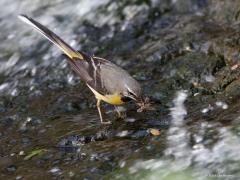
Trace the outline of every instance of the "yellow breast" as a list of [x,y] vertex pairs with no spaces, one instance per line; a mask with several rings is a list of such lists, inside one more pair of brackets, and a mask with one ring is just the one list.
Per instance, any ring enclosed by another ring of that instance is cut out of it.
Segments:
[[115,95],[106,95],[104,100],[103,98],[102,100],[110,104],[115,105],[120,105],[124,103],[121,99],[121,96],[117,94],[113,94]]
[[109,95],[111,94],[107,95],[102,95],[95,90],[87,84],[87,85],[94,94],[97,99],[102,100],[110,104],[115,105],[120,105],[124,103],[121,99],[121,96],[118,94],[117,93],[115,94]]

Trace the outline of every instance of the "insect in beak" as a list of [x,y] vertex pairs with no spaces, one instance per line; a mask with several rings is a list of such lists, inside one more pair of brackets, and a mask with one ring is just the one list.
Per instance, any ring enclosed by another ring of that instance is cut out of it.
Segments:
[[149,110],[156,110],[154,109],[156,108],[152,107],[152,103],[151,103],[149,98],[147,97],[141,97],[141,100],[136,103],[139,107],[137,110],[137,112],[141,112]]

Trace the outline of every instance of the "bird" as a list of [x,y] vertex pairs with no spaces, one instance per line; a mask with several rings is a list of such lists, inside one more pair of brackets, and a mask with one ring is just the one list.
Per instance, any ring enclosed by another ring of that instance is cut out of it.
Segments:
[[[95,96],[96,100],[96,106],[99,114],[100,120],[102,124],[111,124],[111,121],[105,121],[104,122],[100,105],[102,101],[115,106],[123,105],[125,103],[132,100],[140,107],[138,111],[143,111],[144,109],[149,107],[149,98],[143,96],[143,92],[140,84],[125,70],[118,66],[112,62],[103,58],[98,57],[94,55],[90,55],[82,51],[78,51],[73,48],[48,28],[32,18],[23,14],[19,14],[18,18],[27,24],[31,26],[46,38],[60,49],[63,53],[71,67],[85,84],[91,90]],[[120,115],[120,112],[117,113]]]

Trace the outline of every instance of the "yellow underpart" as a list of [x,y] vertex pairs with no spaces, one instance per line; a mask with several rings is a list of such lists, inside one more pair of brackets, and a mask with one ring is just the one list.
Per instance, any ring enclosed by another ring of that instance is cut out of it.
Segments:
[[121,99],[121,96],[118,94],[106,95],[102,95],[95,90],[87,84],[87,85],[94,94],[96,98],[97,99],[102,100],[110,104],[115,105],[120,105],[124,103]]

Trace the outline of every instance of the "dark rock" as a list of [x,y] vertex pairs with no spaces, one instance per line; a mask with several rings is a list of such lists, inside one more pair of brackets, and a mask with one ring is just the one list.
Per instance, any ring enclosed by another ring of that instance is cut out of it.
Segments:
[[232,99],[238,99],[240,96],[240,79],[237,80],[233,82],[229,85],[227,86],[225,92],[228,97]]
[[0,169],[3,169],[11,166],[12,164],[13,166],[13,162],[11,158],[7,157],[0,157]]
[[149,131],[147,130],[140,130],[136,132],[131,135],[131,139],[132,138],[136,139],[145,137],[149,135]]
[[9,165],[11,166],[6,167],[6,171],[10,173],[14,173],[17,169],[18,168],[14,165]]
[[30,144],[31,142],[31,140],[27,137],[23,137],[25,138],[21,138],[23,139],[21,140],[23,144]]

